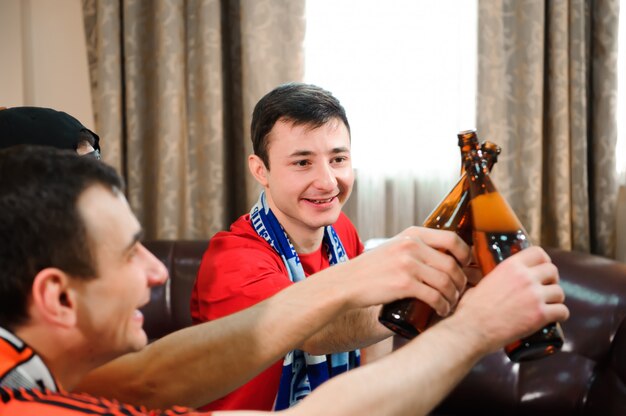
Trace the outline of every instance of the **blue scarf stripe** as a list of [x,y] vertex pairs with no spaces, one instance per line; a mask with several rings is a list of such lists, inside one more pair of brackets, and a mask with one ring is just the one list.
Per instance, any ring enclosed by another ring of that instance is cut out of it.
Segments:
[[[330,374],[326,356],[314,356],[300,350],[295,350],[288,353],[285,358],[274,409],[281,410],[295,405],[323,382],[336,375],[359,366],[360,362],[360,354],[358,350],[349,352],[332,354]],[[298,255],[287,235],[267,203],[264,191],[262,191],[258,201],[250,212],[251,222],[258,235],[264,238],[281,257],[289,273],[289,277],[292,282],[298,282],[305,279],[305,274]],[[338,263],[346,262],[348,258],[342,243],[333,227],[329,225],[325,227],[323,240],[331,266]]]

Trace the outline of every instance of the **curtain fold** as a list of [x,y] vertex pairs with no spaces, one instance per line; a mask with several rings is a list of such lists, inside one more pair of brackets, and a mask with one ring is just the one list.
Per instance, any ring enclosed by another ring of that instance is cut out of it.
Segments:
[[301,80],[303,76],[304,0],[157,0],[148,2],[137,0],[83,0],[83,6],[96,126],[102,141],[104,160],[118,169],[126,179],[128,200],[145,229],[147,238],[207,238],[226,227],[238,216],[247,211],[257,196],[258,189],[247,172],[247,156],[250,151],[249,124],[253,106],[260,97],[279,83]]
[[503,149],[494,175],[498,188],[506,197],[537,244],[613,256],[615,248],[615,231],[617,186],[615,162],[617,69],[617,27],[619,0],[597,2],[589,0],[532,0],[526,1],[504,0],[479,0],[479,10],[477,127],[482,138],[498,142]]
[[[352,195],[344,207],[344,211],[351,219],[357,228],[363,241],[376,238],[391,237],[412,225],[421,225],[431,212],[446,195],[458,179],[458,170],[451,171],[449,175],[424,171],[418,173],[408,170],[402,171],[395,174],[389,174],[381,172],[371,172],[366,169],[356,169],[356,179]],[[453,148],[456,143],[444,143],[440,145]]]

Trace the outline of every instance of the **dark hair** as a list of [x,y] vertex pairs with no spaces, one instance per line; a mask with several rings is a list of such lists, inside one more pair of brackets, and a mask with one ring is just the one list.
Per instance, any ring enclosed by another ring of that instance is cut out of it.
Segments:
[[253,111],[251,126],[251,136],[254,152],[264,163],[269,170],[268,143],[267,137],[275,124],[279,120],[289,121],[297,125],[305,124],[317,128],[333,119],[341,120],[350,133],[350,128],[345,111],[338,99],[333,96],[330,92],[314,85],[299,83],[289,83],[277,87],[259,100]]
[[27,320],[27,306],[34,277],[40,271],[48,267],[56,267],[75,277],[92,278],[96,275],[94,256],[84,222],[77,206],[78,197],[92,185],[100,184],[116,192],[124,187],[122,181],[113,168],[93,158],[79,157],[75,152],[48,147],[20,145],[0,151],[0,325],[11,329]]

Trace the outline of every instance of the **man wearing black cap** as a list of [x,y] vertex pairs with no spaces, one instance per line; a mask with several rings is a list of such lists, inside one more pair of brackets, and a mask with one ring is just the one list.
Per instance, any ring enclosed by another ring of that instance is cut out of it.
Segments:
[[75,118],[64,112],[42,107],[16,107],[4,109],[0,107],[0,149],[24,144],[48,146],[63,149],[75,150],[79,155],[90,155],[100,160],[99,136],[92,131],[88,129]]

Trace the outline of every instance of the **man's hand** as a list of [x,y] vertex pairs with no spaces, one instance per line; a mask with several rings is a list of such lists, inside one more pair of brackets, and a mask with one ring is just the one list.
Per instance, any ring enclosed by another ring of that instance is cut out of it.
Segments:
[[533,246],[512,256],[501,263],[481,281],[475,288],[469,289],[458,305],[454,318],[457,324],[461,323],[462,330],[475,334],[477,343],[482,343],[487,352],[494,351],[511,342],[531,334],[552,322],[564,321],[569,317],[569,311],[563,303],[565,297],[562,288],[558,285],[559,279],[558,271],[544,250],[537,246]]
[[[420,299],[432,307],[440,316],[447,316],[456,304],[467,283],[467,278],[460,266],[469,263],[470,249],[454,232],[435,230],[422,227],[411,227],[384,244],[363,254],[344,265],[342,271],[349,283],[358,292],[352,295],[353,307],[361,307],[388,302],[402,298],[413,297]],[[334,271],[339,272],[339,266],[334,266]]]

